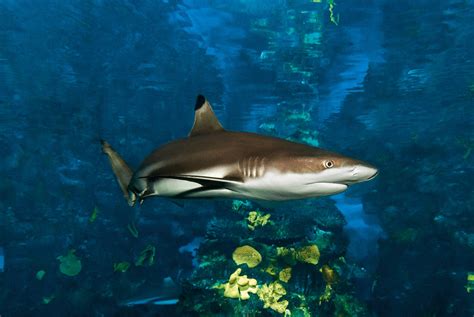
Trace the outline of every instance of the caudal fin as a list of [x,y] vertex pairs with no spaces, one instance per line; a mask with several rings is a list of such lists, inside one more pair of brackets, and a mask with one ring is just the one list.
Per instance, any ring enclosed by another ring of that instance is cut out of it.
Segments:
[[129,193],[128,186],[132,177],[133,172],[128,165],[122,158],[110,145],[110,144],[103,140],[101,140],[102,147],[102,151],[107,155],[113,171],[125,198],[130,206],[134,206],[135,198],[133,194]]

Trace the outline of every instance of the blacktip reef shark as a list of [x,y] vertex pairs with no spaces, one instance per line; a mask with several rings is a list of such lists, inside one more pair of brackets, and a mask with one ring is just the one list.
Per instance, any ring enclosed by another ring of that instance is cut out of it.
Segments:
[[211,106],[204,96],[200,95],[196,99],[194,124],[188,137],[173,141],[157,149],[146,158],[138,169],[134,172],[116,151],[107,142],[102,141],[102,150],[108,157],[123,194],[130,206],[147,198],[155,196],[174,198],[235,198],[255,200],[283,201],[336,194],[345,191],[350,185],[373,179],[378,173],[378,169],[367,163],[319,148],[278,138],[251,133],[228,131],[223,128],[214,113]]

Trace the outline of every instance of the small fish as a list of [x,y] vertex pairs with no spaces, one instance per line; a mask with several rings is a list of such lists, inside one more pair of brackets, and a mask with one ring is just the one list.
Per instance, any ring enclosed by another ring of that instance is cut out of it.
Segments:
[[156,286],[150,289],[138,291],[141,295],[123,301],[119,303],[120,306],[124,306],[129,307],[147,305],[174,305],[178,303],[179,299],[179,295],[181,292],[181,287],[173,281],[170,277],[166,277],[161,284]]
[[43,304],[47,305],[48,304],[57,297],[54,294],[50,296],[46,296],[42,298],[42,300]]
[[315,147],[278,138],[251,133],[227,131],[222,126],[215,115],[209,102],[200,94],[196,100],[194,125],[188,137],[171,142],[152,152],[134,173],[128,165],[116,151],[106,142],[102,140],[102,150],[108,157],[114,173],[129,205],[133,206],[137,201],[141,203],[147,198],[157,196],[172,198],[223,198],[280,201],[299,199],[336,194],[345,191],[350,185],[374,179],[378,173],[377,168],[365,162]]
[[114,266],[114,272],[118,272],[125,273],[130,267],[130,263],[125,261],[117,263],[114,263],[113,268]]
[[92,213],[91,214],[89,218],[89,222],[91,223],[95,222],[96,218],[97,220],[99,210],[98,210],[97,206],[95,206]]
[[127,228],[130,233],[134,238],[138,238],[139,234],[138,229],[137,230],[136,226],[134,222],[127,224]]

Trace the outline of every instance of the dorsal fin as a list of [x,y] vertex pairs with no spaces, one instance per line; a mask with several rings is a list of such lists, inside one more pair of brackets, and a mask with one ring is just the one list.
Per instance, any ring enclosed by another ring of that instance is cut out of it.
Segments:
[[196,102],[195,109],[195,117],[193,126],[189,135],[190,137],[198,135],[204,134],[221,131],[224,131],[224,129],[217,118],[213,111],[211,106],[204,96],[198,95]]

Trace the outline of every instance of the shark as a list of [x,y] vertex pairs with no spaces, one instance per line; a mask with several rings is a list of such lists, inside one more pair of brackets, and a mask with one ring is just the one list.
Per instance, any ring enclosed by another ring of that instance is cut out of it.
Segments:
[[119,153],[106,141],[101,140],[102,150],[108,158],[124,197],[130,206],[134,206],[137,201],[141,204],[146,199],[154,196],[173,198],[221,198],[246,199],[260,201],[284,201],[340,194],[353,184],[373,180],[378,174],[378,169],[369,163],[316,147],[275,137],[246,132],[230,131],[223,128],[207,99],[202,95],[198,95],[194,109],[195,113],[193,126],[187,137],[172,141],[154,150],[141,164],[136,170],[132,170]]

